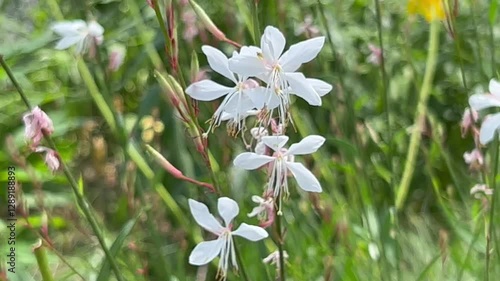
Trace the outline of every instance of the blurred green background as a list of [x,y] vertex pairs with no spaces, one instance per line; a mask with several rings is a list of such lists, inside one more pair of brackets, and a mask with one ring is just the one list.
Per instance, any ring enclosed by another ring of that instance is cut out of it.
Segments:
[[[374,0],[331,0],[203,1],[199,4],[227,37],[244,45],[254,44],[255,13],[260,32],[268,25],[275,25],[285,34],[288,46],[308,38],[310,34],[297,32],[308,16],[312,19],[311,27],[329,38],[317,59],[302,66],[301,71],[308,77],[319,78],[335,86],[334,90],[323,98],[323,107],[311,107],[301,99],[294,100],[292,113],[296,129],[290,136],[292,144],[310,133],[325,136],[326,142],[319,152],[299,159],[320,179],[324,193],[307,195],[292,184],[290,197],[283,207],[286,232],[285,249],[288,253],[287,280],[482,280],[485,274],[485,200],[468,195],[470,188],[481,181],[481,175],[470,171],[463,160],[463,153],[474,148],[473,138],[461,138],[460,123],[470,93],[487,91],[488,81],[499,74],[495,57],[500,35],[495,1],[478,0],[448,1],[451,6],[457,5],[457,15],[441,25],[438,63],[430,97],[428,114],[408,197],[401,211],[394,210],[395,190],[401,178],[426,60],[429,25],[422,17],[408,15],[405,0],[381,0],[381,16],[390,108],[385,108],[383,83],[380,67],[367,61],[370,54],[369,44],[379,45]],[[55,130],[53,137],[61,155],[82,185],[84,194],[94,209],[108,245],[122,239],[115,254],[125,280],[209,280],[215,279],[217,262],[213,262],[207,267],[208,273],[188,264],[189,253],[202,236],[201,228],[194,222],[187,205],[188,197],[207,202],[215,214],[215,196],[196,186],[174,178],[143,153],[154,173],[152,177],[145,176],[125,152],[123,141],[114,136],[89,94],[89,88],[80,74],[77,61],[84,61],[97,85],[127,131],[127,141],[151,144],[185,175],[209,183],[212,177],[186,129],[174,112],[153,72],[159,55],[167,70],[171,71],[164,47],[164,39],[153,9],[143,0],[36,1],[32,0],[0,1],[0,50],[33,105],[40,106],[53,119]],[[86,221],[81,215],[66,179],[62,173],[51,174],[41,156],[30,152],[24,140],[22,116],[27,110],[5,72],[0,71],[0,182],[6,187],[7,167],[13,165],[19,182],[18,203],[22,203],[17,230],[17,274],[9,274],[9,280],[42,280],[31,248],[41,234],[45,215],[53,248],[48,250],[50,268],[56,280],[115,280],[109,269],[103,269],[104,254]],[[213,168],[223,194],[236,200],[240,205],[239,223],[258,224],[257,220],[246,216],[254,207],[250,195],[261,195],[265,173],[243,171],[232,166],[232,159],[245,149],[240,138],[228,137],[224,124],[207,139],[217,165]],[[192,53],[197,53],[201,70],[209,70],[200,46],[209,44],[230,55],[235,48],[214,38],[204,27],[185,1],[174,1],[180,64],[184,79],[189,82]],[[98,48],[99,58],[77,58],[72,50],[61,51],[53,49],[59,37],[49,29],[59,19],[58,8],[66,19],[95,19],[105,28],[104,43]],[[245,269],[251,280],[275,280],[276,268],[261,261],[278,248],[271,237],[264,242],[252,243],[236,238]],[[122,66],[115,73],[106,69],[109,54],[116,44],[125,47],[126,55]],[[199,102],[199,122],[203,128],[217,107],[217,102]],[[495,245],[490,268],[491,281],[500,275],[499,246]],[[1,260],[5,258],[7,223],[0,220]],[[199,33],[191,40],[183,38],[192,27]],[[217,74],[209,72],[211,78],[221,83],[227,83]],[[6,189],[2,188],[0,206],[5,206]],[[235,273],[230,273],[228,280],[241,280]],[[393,126],[388,128],[386,118],[387,110]],[[6,272],[4,259],[0,265],[0,272]]]

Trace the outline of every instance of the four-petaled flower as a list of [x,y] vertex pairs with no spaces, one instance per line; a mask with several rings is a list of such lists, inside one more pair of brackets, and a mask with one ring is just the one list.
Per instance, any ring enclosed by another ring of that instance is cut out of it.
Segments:
[[54,24],[51,29],[56,33],[62,37],[58,42],[55,48],[59,50],[66,49],[76,44],[76,52],[80,54],[85,52],[92,46],[99,45],[103,42],[103,38],[104,28],[100,24],[95,21],[86,22],[82,20],[75,20],[73,21],[67,21],[59,22]]
[[267,26],[261,39],[261,44],[260,48],[253,46],[245,46],[241,48],[240,53],[232,57],[229,61],[229,66],[232,71],[243,76],[253,77],[257,77],[267,83],[267,90],[265,95],[257,95],[258,100],[253,100],[258,109],[265,107],[271,110],[277,108],[280,119],[280,123],[285,123],[290,103],[290,94],[294,94],[307,101],[310,105],[321,106],[321,95],[315,89],[313,83],[321,82],[325,88],[325,86],[330,88],[328,92],[331,90],[331,86],[327,83],[316,79],[312,80],[308,79],[301,73],[296,71],[302,64],[310,61],[316,57],[324,45],[325,37],[321,36],[297,43],[291,46],[288,51],[283,53],[286,42],[284,35],[276,28],[271,26]]
[[321,192],[322,190],[320,183],[316,178],[303,164],[294,162],[294,156],[299,155],[310,154],[316,151],[322,146],[325,140],[322,136],[314,135],[306,137],[298,143],[292,144],[288,150],[284,149],[284,145],[288,142],[288,136],[265,136],[260,139],[264,144],[274,151],[273,156],[264,155],[260,155],[256,153],[248,152],[242,153],[235,158],[233,162],[235,166],[248,170],[253,170],[262,167],[263,165],[270,164],[269,168],[270,170],[268,186],[268,190],[273,190],[276,198],[281,194],[288,194],[288,183],[287,179],[288,171],[294,176],[300,188],[305,191],[314,192]]
[[[476,94],[472,95],[469,99],[469,103],[472,109],[478,111],[488,108],[493,107],[500,107],[500,83],[492,78],[489,84],[489,94]],[[492,140],[494,136],[496,131],[500,128],[500,113],[497,113],[486,116],[482,124],[480,129],[479,138],[480,143],[484,145],[488,143]]]
[[236,230],[233,230],[232,220],[239,214],[239,207],[235,201],[226,197],[218,198],[218,211],[224,222],[224,227],[219,222],[209,211],[205,204],[189,199],[189,204],[192,215],[198,224],[206,230],[216,235],[218,239],[199,243],[194,249],[189,256],[189,263],[193,265],[203,265],[208,263],[220,255],[220,259],[218,268],[218,272],[223,280],[225,280],[230,259],[233,267],[238,268],[236,260],[234,244],[232,235],[243,237],[251,241],[258,241],[268,237],[268,233],[263,228],[242,223]]
[[[265,88],[261,87],[258,82],[243,75],[236,75],[229,69],[228,62],[228,58],[220,51],[210,46],[205,45],[201,49],[207,57],[209,65],[214,71],[231,80],[236,85],[232,87],[227,87],[207,79],[196,82],[192,84],[186,89],[186,93],[194,99],[202,101],[211,101],[226,95],[219,107],[213,115],[211,128],[219,126],[224,113],[228,113],[231,117],[231,121],[237,124],[237,131],[241,130],[243,125],[242,121],[247,111],[254,109],[255,107],[252,97],[264,94]],[[236,52],[232,55],[235,56]]]

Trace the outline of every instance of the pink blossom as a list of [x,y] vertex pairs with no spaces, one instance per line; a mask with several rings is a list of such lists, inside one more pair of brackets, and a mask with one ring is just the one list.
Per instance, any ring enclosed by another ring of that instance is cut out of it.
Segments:
[[182,14],[182,21],[185,25],[183,36],[184,39],[189,42],[192,42],[195,37],[199,34],[199,30],[196,24],[196,15],[193,11],[189,10],[185,10]]
[[311,15],[307,15],[304,19],[304,22],[302,23],[296,28],[295,33],[296,37],[297,36],[305,33],[306,37],[313,37],[319,34],[320,32],[318,27],[314,25],[313,24],[313,19]]
[[461,123],[461,131],[462,137],[465,137],[467,133],[472,127],[475,122],[478,118],[478,112],[472,108],[468,108],[464,111]]
[[60,161],[59,156],[57,152],[49,148],[41,146],[40,146],[35,149],[35,152],[41,153],[45,153],[45,160],[44,158],[45,163],[52,172],[53,173],[55,173],[60,167]]
[[382,60],[382,54],[383,56],[382,50],[378,47],[372,44],[369,44],[368,47],[370,50],[370,54],[367,59],[368,62],[374,65],[380,65]]
[[109,56],[109,61],[108,68],[109,70],[114,72],[118,70],[123,63],[125,56],[126,51],[124,47],[120,46],[114,46],[111,51],[110,55]]
[[470,169],[473,170],[479,170],[484,164],[484,158],[481,152],[477,147],[470,152],[465,152],[463,156],[465,163],[468,164]]
[[38,146],[40,142],[44,135],[44,134],[51,135],[54,130],[52,121],[45,112],[41,110],[37,105],[31,112],[24,114],[23,119],[25,126],[25,137],[27,141],[31,141],[33,147]]

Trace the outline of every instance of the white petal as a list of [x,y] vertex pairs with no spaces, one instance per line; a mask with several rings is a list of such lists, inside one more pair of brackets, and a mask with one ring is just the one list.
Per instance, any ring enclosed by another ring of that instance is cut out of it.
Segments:
[[230,225],[233,219],[238,215],[239,211],[239,207],[237,203],[233,200],[227,197],[222,197],[218,199],[218,210],[220,215],[223,219],[225,223],[226,227]]
[[90,35],[94,37],[99,37],[104,34],[104,29],[100,24],[95,21],[90,21],[88,25],[88,30]]
[[314,175],[308,169],[304,167],[302,163],[286,162],[286,165],[292,173],[297,181],[300,188],[306,191],[311,192],[321,192],[322,190],[320,183]]
[[266,201],[261,197],[256,195],[253,195],[251,198],[253,202],[260,204]]
[[275,151],[280,151],[283,146],[288,142],[289,138],[288,136],[265,136],[260,140],[267,146]]
[[61,40],[59,40],[55,47],[55,49],[60,50],[66,49],[78,43],[83,41],[86,38],[80,35],[76,35],[74,36],[63,37]]
[[287,80],[290,85],[292,93],[298,96],[307,101],[310,105],[317,106],[321,106],[322,102],[321,103],[321,98],[317,92],[314,89],[308,82],[305,77],[302,73],[285,73]]
[[491,94],[475,94],[469,97],[469,103],[472,108],[477,111],[487,108],[492,107],[500,107],[500,97],[495,96]]
[[237,230],[233,231],[232,234],[238,236],[243,237],[251,241],[258,241],[268,237],[268,233],[263,228],[256,226],[250,225],[243,223],[242,223]]
[[76,20],[74,21],[65,21],[56,23],[51,26],[51,30],[61,36],[72,36],[76,35],[80,33],[87,28],[87,25],[85,21],[81,20]]
[[233,113],[233,114],[237,113],[241,115],[250,110],[254,108],[254,104],[252,100],[251,100],[249,96],[243,93],[235,93],[227,102],[224,107],[225,111],[229,113]]
[[218,238],[220,239],[209,241],[201,242],[194,248],[189,257],[189,263],[197,266],[204,265],[208,263],[218,256],[222,248],[223,244],[225,240],[224,238]]
[[313,88],[318,94],[320,97],[325,95],[331,91],[333,87],[329,84],[321,80],[312,78],[306,78],[307,81]]
[[500,125],[500,113],[496,113],[498,114],[494,114],[486,116],[481,126],[480,131],[480,143],[484,145],[488,143],[492,140],[494,136],[496,131],[499,129]]
[[252,56],[257,57],[258,53],[261,53],[262,51],[261,49],[255,46],[243,46],[240,50],[239,55],[250,56]]
[[205,229],[217,235],[219,235],[223,228],[221,225],[209,211],[206,205],[190,198],[188,201],[189,202],[190,210],[194,218],[199,225]]
[[256,76],[267,71],[265,67],[264,61],[256,56],[238,55],[240,56],[232,57],[229,61],[229,69],[235,73],[244,76]]
[[276,158],[265,155],[259,155],[255,153],[247,152],[245,152],[240,154],[234,159],[233,164],[237,167],[239,167],[248,170],[253,170],[258,168],[270,162],[276,160],[274,159]]
[[203,80],[194,83],[188,86],[186,93],[196,100],[205,101],[209,101],[214,100],[231,92],[234,91],[234,88],[227,87],[219,84],[210,80]]
[[248,213],[247,216],[249,217],[253,217],[259,214],[265,210],[265,207],[263,206],[257,206],[252,209],[251,213]]
[[256,88],[246,89],[245,88],[244,92],[251,100],[256,109],[261,109],[265,106],[269,99],[269,95],[270,91],[263,87],[260,86]]
[[292,144],[286,153],[288,155],[299,155],[310,154],[315,152],[322,146],[325,141],[325,138],[321,136],[317,135],[310,135],[301,140],[299,143]]
[[233,72],[229,70],[228,59],[221,51],[213,47],[206,45],[202,46],[203,53],[207,56],[208,63],[213,70],[236,83],[237,83]]
[[261,39],[261,47],[264,57],[268,60],[272,62],[277,61],[284,49],[286,42],[284,35],[276,28],[272,26],[267,26],[264,31],[264,33]]
[[491,79],[489,85],[489,92],[493,95],[500,98],[500,83],[494,79]]
[[302,64],[310,61],[316,57],[324,45],[325,37],[321,36],[304,41],[298,43],[291,46],[288,51],[284,53],[281,57],[279,61],[281,65],[285,72],[293,72],[297,70],[300,66]]

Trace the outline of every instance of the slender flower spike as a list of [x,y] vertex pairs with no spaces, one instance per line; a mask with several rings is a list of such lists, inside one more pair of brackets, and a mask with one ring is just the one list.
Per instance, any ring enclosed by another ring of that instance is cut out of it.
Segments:
[[[479,111],[487,108],[496,107],[500,107],[500,83],[492,78],[489,84],[489,94],[475,94],[469,97],[469,104],[473,110]],[[500,127],[500,113],[496,113],[487,116],[482,123],[480,130],[479,136],[479,140],[481,144],[485,145],[490,142],[493,138],[496,132]]]
[[417,14],[421,14],[428,22],[432,22],[434,20],[444,20],[446,17],[446,15],[443,4],[443,0],[409,0],[408,5],[408,13],[411,15]]
[[262,137],[261,141],[267,146],[275,152],[272,156],[262,155],[250,152],[245,152],[237,156],[233,162],[235,166],[248,170],[253,170],[261,167],[269,163],[270,172],[268,186],[268,190],[274,191],[275,198],[280,194],[288,194],[288,187],[287,176],[289,171],[294,176],[300,188],[309,192],[321,192],[322,188],[318,180],[302,163],[293,162],[294,155],[301,155],[310,154],[318,150],[323,144],[325,140],[322,136],[314,135],[305,137],[300,143],[292,144],[288,150],[284,149],[284,145],[288,142],[288,136],[268,136]]
[[210,101],[225,96],[219,107],[214,114],[212,120],[211,128],[219,126],[222,120],[223,113],[227,113],[226,116],[231,116],[231,120],[238,125],[237,128],[238,131],[242,129],[243,124],[242,120],[247,111],[252,110],[255,106],[250,96],[258,96],[263,94],[265,88],[260,87],[256,80],[250,79],[245,76],[236,75],[228,69],[228,58],[220,51],[210,46],[205,45],[201,48],[207,57],[210,67],[216,72],[231,80],[235,86],[231,87],[224,86],[210,80],[203,80],[193,83],[186,89],[186,93],[194,99],[202,101]]
[[234,231],[232,222],[239,212],[239,207],[235,201],[226,197],[218,198],[218,211],[224,222],[224,227],[219,222],[209,211],[206,205],[189,198],[189,204],[192,215],[198,224],[206,230],[216,235],[217,239],[200,243],[194,248],[189,257],[189,263],[198,266],[207,264],[218,256],[220,257],[218,272],[222,280],[226,279],[230,259],[233,266],[238,269],[235,253],[235,249],[232,235],[240,236],[252,241],[258,241],[268,237],[268,233],[263,228],[243,223]]
[[28,142],[31,142],[33,147],[37,147],[39,144],[45,133],[49,135],[53,133],[54,129],[52,121],[45,112],[41,110],[38,106],[37,106],[32,109],[32,111],[23,115],[23,120],[25,127],[25,137]]
[[95,47],[95,45],[99,45],[103,43],[103,38],[104,28],[100,24],[95,21],[86,22],[82,20],[76,20],[72,21],[67,21],[59,22],[53,25],[52,25],[51,29],[56,33],[62,37],[58,42],[55,48],[59,50],[66,49],[76,44],[76,52],[79,54],[85,53],[90,47]]
[[290,102],[289,94],[294,94],[307,101],[310,105],[321,106],[321,96],[315,89],[313,83],[320,81],[325,86],[331,90],[331,85],[316,79],[312,81],[308,79],[301,73],[296,71],[302,64],[310,61],[316,57],[324,45],[325,37],[321,36],[297,43],[291,46],[288,51],[283,53],[286,42],[283,34],[276,28],[271,26],[267,26],[261,39],[261,44],[260,48],[253,46],[247,47],[243,47],[238,55],[232,57],[229,61],[229,66],[232,71],[240,75],[257,77],[267,83],[267,88],[266,95],[261,95],[259,101],[254,101],[259,109],[266,107],[270,109],[278,108],[280,123],[285,123]]

